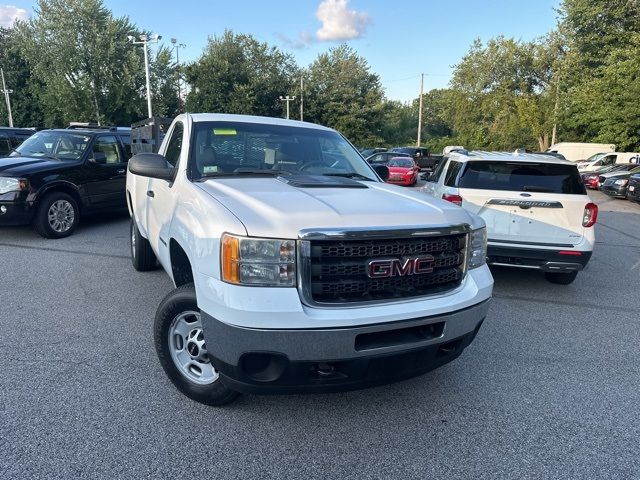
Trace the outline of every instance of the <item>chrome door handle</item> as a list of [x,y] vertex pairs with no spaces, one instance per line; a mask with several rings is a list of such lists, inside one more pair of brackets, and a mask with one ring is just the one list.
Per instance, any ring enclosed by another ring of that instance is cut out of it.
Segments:
[[125,173],[125,169],[120,169],[116,171],[117,174],[121,174]]

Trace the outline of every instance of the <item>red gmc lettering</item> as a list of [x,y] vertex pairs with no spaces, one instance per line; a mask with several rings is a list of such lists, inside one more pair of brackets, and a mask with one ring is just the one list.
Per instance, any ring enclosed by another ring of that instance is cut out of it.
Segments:
[[430,255],[425,256],[410,258],[404,260],[398,259],[374,260],[368,263],[367,275],[371,278],[383,278],[397,276],[406,276],[418,274],[425,274],[433,272],[434,257]]

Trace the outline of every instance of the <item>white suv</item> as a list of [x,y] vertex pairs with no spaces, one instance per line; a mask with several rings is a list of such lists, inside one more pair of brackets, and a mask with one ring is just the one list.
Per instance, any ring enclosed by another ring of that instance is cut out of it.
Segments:
[[488,264],[542,270],[550,282],[569,285],[576,277],[577,272],[583,269],[590,259],[594,245],[594,230],[598,209],[590,200],[574,163],[543,154],[507,153],[472,151],[453,152],[448,161],[442,163],[426,183],[424,190],[435,197],[445,199],[481,216],[486,221],[488,237]]

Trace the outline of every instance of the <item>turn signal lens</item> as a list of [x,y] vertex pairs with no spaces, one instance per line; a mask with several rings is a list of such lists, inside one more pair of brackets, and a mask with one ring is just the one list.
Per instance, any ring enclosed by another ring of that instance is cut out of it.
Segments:
[[239,272],[239,241],[238,237],[225,234],[222,238],[222,279],[227,282],[231,283],[238,284],[240,279]]
[[585,207],[583,217],[583,221],[582,223],[584,227],[592,227],[596,223],[598,214],[598,206],[593,203],[588,203]]

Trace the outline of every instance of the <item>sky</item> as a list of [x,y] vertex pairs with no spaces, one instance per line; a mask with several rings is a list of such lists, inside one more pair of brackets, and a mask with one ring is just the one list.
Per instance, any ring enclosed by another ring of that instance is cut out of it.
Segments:
[[[373,72],[379,74],[387,97],[394,100],[409,101],[418,97],[421,73],[425,74],[424,90],[447,87],[453,67],[466,53],[474,39],[486,40],[501,35],[527,41],[542,36],[554,28],[557,21],[556,9],[560,0],[309,0],[183,0],[177,3],[164,0],[105,0],[104,4],[118,16],[127,16],[139,27],[160,34],[167,43],[172,38],[187,46],[180,50],[180,63],[195,60],[201,55],[209,36],[221,35],[226,28],[238,33],[250,33],[259,40],[278,47],[292,54],[300,66],[308,66],[321,53],[344,42],[367,60]],[[10,0],[9,4],[0,1],[0,26],[10,26],[15,18],[25,19],[34,14],[35,0]]]

